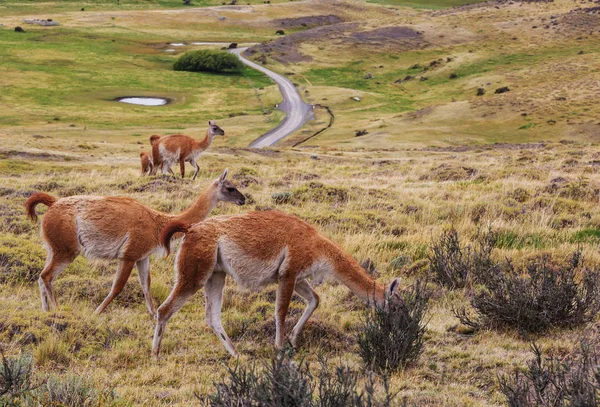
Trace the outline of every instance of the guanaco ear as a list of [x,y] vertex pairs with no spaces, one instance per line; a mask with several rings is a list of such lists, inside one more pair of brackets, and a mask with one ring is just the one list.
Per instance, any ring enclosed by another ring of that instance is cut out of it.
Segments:
[[228,173],[228,168],[226,168],[221,175],[220,174],[219,181],[220,183],[224,182],[227,177]]
[[397,290],[400,285],[401,279],[402,278],[394,278],[387,288],[386,293],[387,297],[390,298]]

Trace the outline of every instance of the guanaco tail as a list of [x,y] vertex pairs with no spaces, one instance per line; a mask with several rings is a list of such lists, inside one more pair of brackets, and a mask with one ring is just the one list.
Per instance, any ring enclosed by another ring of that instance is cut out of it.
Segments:
[[197,161],[204,151],[209,148],[215,135],[219,135],[223,136],[225,133],[216,123],[216,121],[212,120],[208,122],[208,127],[205,138],[199,141],[187,136],[179,134],[162,137],[152,136],[150,140],[152,147],[152,151],[154,166],[152,173],[154,176],[159,168],[164,175],[171,167],[178,162],[180,166],[181,177],[184,178],[185,174],[185,162],[191,163],[195,170],[192,179],[195,179],[199,171],[199,167]]
[[222,174],[202,191],[194,203],[185,211],[177,215],[163,213],[152,209],[128,197],[74,196],[58,199],[47,194],[39,192],[32,195],[25,203],[26,212],[31,220],[37,221],[36,205],[43,204],[49,207],[42,220],[41,232],[47,251],[46,264],[38,279],[43,309],[48,312],[50,302],[56,309],[58,305],[52,286],[52,280],[81,254],[88,258],[109,259],[118,259],[118,267],[110,293],[94,312],[101,313],[121,291],[129,278],[133,267],[137,267],[141,284],[148,310],[154,316],[156,312],[150,293],[149,255],[162,252],[159,239],[162,228],[171,221],[191,223],[203,221],[220,201],[244,205],[245,196],[234,187],[226,178],[229,170],[225,170]]
[[315,283],[322,281],[325,276],[331,275],[346,286],[364,301],[381,306],[402,301],[398,291],[399,279],[394,279],[387,288],[379,284],[350,256],[311,226],[298,218],[278,211],[264,211],[230,216],[218,216],[193,225],[180,221],[172,221],[163,228],[161,235],[161,243],[169,254],[171,236],[180,232],[185,235],[176,258],[176,283],[169,296],[157,311],[157,322],[153,343],[153,355],[158,356],[163,335],[168,320],[199,289],[204,288],[206,321],[230,354],[237,358],[238,353],[223,327],[221,321],[221,311],[225,279],[228,274],[240,285],[251,290],[259,290],[272,282],[277,284],[275,311],[276,331],[275,345],[281,349],[284,344],[284,323],[293,292],[299,294],[307,303],[307,307],[291,333],[290,342],[295,347],[299,335],[307,321],[318,306],[319,298],[308,281]]

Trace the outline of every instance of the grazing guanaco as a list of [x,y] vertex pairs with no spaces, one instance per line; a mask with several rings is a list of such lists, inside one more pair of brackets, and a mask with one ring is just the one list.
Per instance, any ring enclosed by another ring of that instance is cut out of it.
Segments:
[[215,135],[224,135],[225,133],[216,123],[216,121],[212,120],[208,122],[208,127],[206,135],[204,139],[199,141],[187,136],[179,134],[156,138],[154,138],[159,136],[152,136],[151,139],[152,150],[155,167],[152,173],[154,176],[159,167],[164,175],[175,163],[179,162],[181,177],[184,178],[185,174],[185,162],[191,163],[195,170],[192,179],[195,179],[199,171],[199,167],[196,161],[201,155],[211,144]]
[[219,201],[229,202],[241,205],[245,204],[245,198],[227,178],[227,168],[221,175],[202,191],[194,203],[185,211],[177,215],[163,213],[152,209],[128,197],[73,196],[58,199],[47,194],[39,192],[32,195],[25,203],[26,211],[31,220],[37,221],[36,205],[43,204],[49,207],[42,220],[41,232],[47,251],[46,264],[38,279],[43,309],[48,312],[50,302],[55,308],[58,306],[52,286],[53,279],[82,253],[86,258],[118,259],[119,263],[112,287],[107,297],[95,311],[100,314],[121,291],[126,283],[134,266],[138,268],[139,278],[149,312],[154,316],[156,312],[150,294],[149,255],[162,252],[159,239],[162,228],[171,221],[188,222],[200,222],[206,218]]
[[146,152],[140,152],[141,170],[141,174],[142,176],[151,174],[153,167],[152,155]]
[[230,354],[237,358],[238,353],[221,324],[222,296],[226,275],[230,275],[238,284],[251,290],[258,290],[271,283],[277,283],[275,311],[276,331],[275,345],[281,349],[284,344],[284,322],[294,290],[308,305],[291,333],[290,342],[295,347],[299,335],[307,321],[318,306],[319,298],[307,280],[318,283],[330,274],[346,286],[359,297],[373,305],[384,306],[390,302],[401,303],[401,298],[398,292],[399,279],[394,279],[387,288],[375,282],[359,264],[334,243],[320,234],[316,229],[296,217],[277,211],[263,211],[239,215],[214,217],[193,226],[179,220],[166,224],[161,234],[161,243],[169,254],[171,237],[178,232],[184,233],[185,237],[176,257],[176,283],[169,296],[157,311],[157,323],[153,341],[153,355],[157,357],[167,321],[196,292],[204,286],[206,321]]

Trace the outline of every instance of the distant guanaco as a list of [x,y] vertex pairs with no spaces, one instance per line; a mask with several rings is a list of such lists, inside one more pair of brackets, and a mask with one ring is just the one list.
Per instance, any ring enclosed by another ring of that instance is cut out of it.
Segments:
[[140,152],[141,170],[141,174],[142,176],[146,175],[150,175],[153,169],[153,162],[151,154],[146,152]]
[[49,207],[42,220],[41,232],[47,251],[46,264],[38,279],[43,309],[48,312],[50,302],[56,308],[58,304],[53,291],[52,280],[82,253],[86,258],[118,259],[119,263],[110,293],[94,312],[101,313],[121,291],[129,278],[133,267],[137,267],[141,284],[148,310],[153,317],[156,313],[150,293],[149,255],[163,252],[159,242],[160,233],[163,227],[171,221],[192,223],[204,220],[220,200],[241,205],[245,204],[245,198],[227,178],[227,169],[221,175],[202,191],[194,203],[185,211],[177,215],[163,213],[152,209],[130,198],[122,197],[78,196],[67,197],[58,199],[45,193],[34,193],[25,203],[26,212],[31,220],[37,221],[36,205],[43,204]]
[[208,127],[206,135],[204,139],[199,141],[187,136],[179,134],[162,137],[152,136],[150,140],[152,147],[153,161],[155,166],[152,172],[153,176],[159,168],[164,175],[175,163],[179,162],[180,166],[180,174],[183,179],[185,175],[185,162],[191,163],[195,170],[192,179],[195,179],[199,171],[199,167],[197,161],[201,155],[211,144],[215,135],[224,135],[225,133],[216,123],[216,121],[212,120],[208,122]]
[[350,289],[355,294],[372,305],[384,306],[402,301],[398,291],[400,279],[394,279],[387,288],[379,284],[350,256],[311,226],[298,218],[278,211],[264,211],[238,215],[213,217],[201,223],[190,225],[179,220],[170,222],[163,228],[160,240],[169,255],[171,237],[178,232],[184,233],[185,237],[176,257],[176,283],[169,296],[157,311],[157,323],[153,341],[153,355],[157,357],[167,321],[196,292],[204,286],[206,321],[230,354],[235,357],[239,355],[221,324],[221,314],[223,291],[226,275],[230,275],[240,285],[251,290],[258,290],[271,283],[277,283],[275,311],[276,331],[275,345],[281,349],[284,344],[284,323],[292,295],[295,290],[307,303],[307,307],[292,331],[290,338],[291,345],[295,347],[300,333],[307,321],[318,306],[319,298],[307,280],[318,283],[330,274]]

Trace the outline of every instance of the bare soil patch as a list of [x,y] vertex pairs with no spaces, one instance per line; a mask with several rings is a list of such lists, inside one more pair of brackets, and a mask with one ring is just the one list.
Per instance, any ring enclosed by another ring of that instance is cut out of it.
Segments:
[[304,42],[326,39],[331,43],[342,39],[346,37],[346,33],[358,27],[358,23],[342,23],[318,27],[299,32],[274,40],[257,45],[248,49],[244,54],[248,57],[258,53],[272,58],[281,63],[287,64],[308,61],[312,61],[312,57],[306,55],[299,52],[298,47]]
[[383,47],[399,51],[418,48],[426,46],[430,44],[423,39],[422,33],[411,28],[402,26],[384,27],[369,31],[355,31],[360,26],[356,23],[338,23],[314,28],[299,32],[249,48],[244,55],[249,56],[259,53],[265,62],[267,56],[285,64],[311,61],[312,57],[301,53],[298,48],[303,43],[327,40],[329,45],[337,45],[357,47]]
[[273,20],[273,25],[280,27],[292,28],[309,27],[314,27],[337,24],[343,22],[343,19],[339,16],[330,14],[330,15],[309,16],[294,18],[289,18]]

